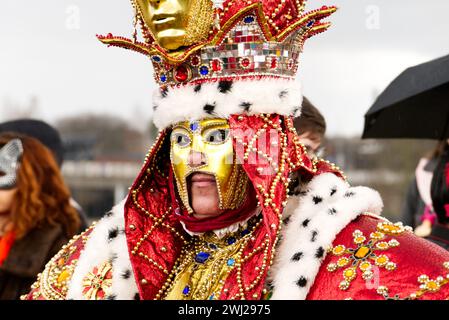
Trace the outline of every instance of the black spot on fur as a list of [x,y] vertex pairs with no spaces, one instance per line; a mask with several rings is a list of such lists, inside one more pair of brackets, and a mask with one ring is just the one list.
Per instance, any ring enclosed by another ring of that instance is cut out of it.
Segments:
[[231,91],[233,84],[233,82],[231,81],[220,81],[218,85],[218,88],[221,93],[227,93]]
[[139,293],[136,293],[134,296],[134,300],[139,301],[141,300],[140,297]]
[[195,94],[196,93],[200,92],[202,88],[202,84],[197,84],[194,89]]
[[158,105],[153,105],[153,111],[156,111],[158,109]]
[[290,222],[291,218],[289,217],[288,217],[284,219],[283,222],[284,225],[288,225]]
[[295,253],[291,259],[291,260],[296,262],[300,260],[303,256],[303,253],[302,252],[298,252],[296,253]]
[[288,94],[288,90],[283,90],[279,93],[279,97],[282,99],[285,98]]
[[323,200],[322,198],[318,196],[314,196],[313,199],[314,204],[316,205],[322,202]]
[[106,213],[105,216],[107,217],[111,217],[113,215],[113,211],[110,211]]
[[109,259],[109,261],[111,264],[115,264],[113,263],[117,260],[118,256],[116,253],[115,253],[111,254],[111,255]]
[[164,87],[165,88],[161,88],[161,98],[166,98],[168,95],[168,88]]
[[302,226],[305,228],[309,225],[310,221],[310,219],[307,219],[302,222]]
[[335,195],[336,191],[337,193],[337,188],[335,187],[331,189],[331,193],[330,194],[331,196]]
[[315,231],[312,231],[312,233],[311,242],[315,242],[318,235],[318,233],[315,229]]
[[252,105],[253,104],[248,102],[244,102],[240,104],[240,106],[243,110],[244,109],[245,112],[249,112]]
[[299,111],[300,111],[301,107],[297,106],[293,108],[293,115],[295,115],[296,116]]
[[128,268],[128,270],[124,271],[121,276],[122,278],[126,280],[130,278],[131,274],[131,272]]
[[117,300],[117,296],[114,294],[110,295],[107,297],[107,300]]
[[355,194],[355,193],[351,191],[346,193],[345,193],[344,197],[348,198],[356,195]]
[[319,247],[321,248],[318,248],[316,253],[315,256],[318,260],[319,259],[323,258],[325,251],[323,247]]
[[203,108],[204,111],[208,114],[212,115],[214,114],[215,106],[216,108],[215,103],[213,104],[206,104]]
[[302,276],[303,277],[300,277],[298,281],[296,283],[299,287],[303,288],[307,286],[307,282],[308,282],[306,278]]
[[332,209],[329,209],[328,213],[329,215],[333,215],[337,214],[337,210],[334,208],[330,208]]
[[108,240],[111,241],[117,237],[119,233],[119,229],[116,227],[117,228],[111,229],[109,230],[108,235]]

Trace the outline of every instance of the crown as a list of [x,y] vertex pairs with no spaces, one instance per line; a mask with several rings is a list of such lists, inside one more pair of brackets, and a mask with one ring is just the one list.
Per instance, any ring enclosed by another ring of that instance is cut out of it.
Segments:
[[[172,51],[167,48],[175,44],[170,41],[163,46],[157,41],[157,37],[148,26],[149,17],[144,18],[149,8],[171,3],[153,0],[131,0],[136,10],[135,27],[140,22],[144,42],[137,41],[137,30],[132,39],[109,35],[97,37],[105,44],[132,50],[148,56],[154,66],[156,82],[161,86],[153,94],[153,121],[156,127],[161,130],[181,121],[191,121],[214,117],[228,119],[233,115],[252,115],[276,113],[283,116],[296,117],[300,115],[302,102],[302,93],[299,83],[293,81],[298,70],[299,58],[304,44],[307,39],[328,29],[331,23],[322,21],[336,11],[335,7],[325,7],[305,13],[305,0],[213,0],[192,0],[188,3],[193,8],[193,27],[188,37],[183,38],[182,45]],[[142,6],[147,6],[147,11],[143,10]],[[177,5],[185,3],[180,0]],[[176,22],[184,22],[181,18]]]
[[107,45],[125,48],[144,54],[150,58],[154,66],[154,74],[156,82],[162,87],[220,81],[224,80],[231,81],[240,79],[269,78],[277,78],[294,79],[298,70],[299,58],[305,41],[309,38],[328,29],[331,23],[321,21],[336,11],[336,7],[323,6],[319,9],[304,13],[305,0],[272,0],[254,1],[230,0],[222,1],[214,0],[215,24],[211,26],[207,39],[198,41],[178,51],[168,51],[159,45],[139,14],[136,14],[141,26],[144,42],[137,41],[136,36],[132,40],[122,37],[117,37],[110,34],[106,36],[98,36],[99,40]]

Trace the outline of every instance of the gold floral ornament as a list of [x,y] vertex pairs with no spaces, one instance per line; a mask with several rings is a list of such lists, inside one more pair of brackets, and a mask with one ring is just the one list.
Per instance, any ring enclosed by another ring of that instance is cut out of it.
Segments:
[[[439,276],[435,279],[431,279],[430,277],[426,275],[421,275],[418,279],[419,284],[420,282],[420,289],[418,292],[414,293],[410,296],[410,299],[414,300],[419,298],[423,296],[424,294],[429,293],[435,293],[439,291],[443,286],[448,284],[449,282],[449,272],[445,277],[441,276]],[[445,269],[449,270],[449,262],[445,262],[443,265]]]
[[411,232],[413,228],[406,226],[405,226],[400,222],[393,224],[392,222],[386,221],[387,222],[382,222],[377,225],[377,230],[385,234],[390,235],[396,236],[401,235],[406,232]]
[[370,234],[369,241],[366,237],[359,229],[353,232],[353,241],[357,248],[347,248],[343,245],[339,245],[331,248],[330,253],[335,256],[340,257],[336,263],[330,263],[327,267],[328,272],[334,272],[345,267],[343,274],[344,280],[340,283],[339,288],[342,290],[347,290],[350,286],[351,282],[357,278],[359,270],[362,274],[362,278],[365,280],[370,280],[373,276],[373,265],[384,268],[389,271],[392,271],[396,269],[396,264],[390,261],[389,257],[383,254],[378,254],[383,251],[399,246],[399,243],[395,238],[388,241],[384,240],[386,236],[382,231],[377,231]]
[[112,285],[112,266],[109,262],[105,262],[98,267],[94,267],[94,269],[90,272],[87,275],[83,280],[83,296],[88,300],[103,300],[109,293],[110,289]]
[[[399,295],[391,296],[390,297],[389,290],[386,286],[378,286],[377,293],[382,296],[387,300],[416,300],[420,298],[427,293],[435,293],[441,290],[441,288],[449,283],[449,272],[445,277],[439,276],[435,279],[431,279],[428,275],[423,275],[419,276],[418,281],[420,285],[420,289],[416,292],[405,298],[401,298]],[[449,271],[449,262],[444,262],[443,267]]]

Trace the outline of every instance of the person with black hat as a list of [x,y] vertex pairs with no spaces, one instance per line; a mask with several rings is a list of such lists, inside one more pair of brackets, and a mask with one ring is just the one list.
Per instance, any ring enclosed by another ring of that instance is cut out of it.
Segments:
[[[0,123],[0,134],[5,133],[12,132],[28,136],[36,139],[49,149],[53,155],[59,168],[62,167],[64,159],[64,148],[62,139],[58,130],[47,123],[43,121],[34,119],[18,119],[7,122]],[[81,221],[79,232],[84,231],[88,225],[87,217],[82,207],[71,197],[70,203],[79,214]]]
[[50,150],[38,140],[29,136],[15,133],[0,133],[0,300],[15,300],[28,291],[29,287],[34,279],[44,268],[47,261],[60,250],[63,245],[79,231],[80,223],[79,215],[70,202],[70,193],[63,179],[57,163]]

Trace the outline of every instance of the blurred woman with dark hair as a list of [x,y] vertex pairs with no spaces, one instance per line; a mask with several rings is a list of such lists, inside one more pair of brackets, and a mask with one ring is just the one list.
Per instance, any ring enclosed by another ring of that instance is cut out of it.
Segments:
[[37,140],[31,137],[14,134],[1,134],[0,139],[0,299],[15,300],[28,291],[37,274],[43,270],[47,261],[59,251],[61,247],[71,239],[78,231],[80,224],[79,215],[70,203],[70,193],[62,178],[59,168],[51,151]]
[[431,185],[431,194],[433,209],[437,217],[437,223],[433,226],[432,231],[427,239],[449,249],[449,145],[449,141],[446,143],[433,174]]

